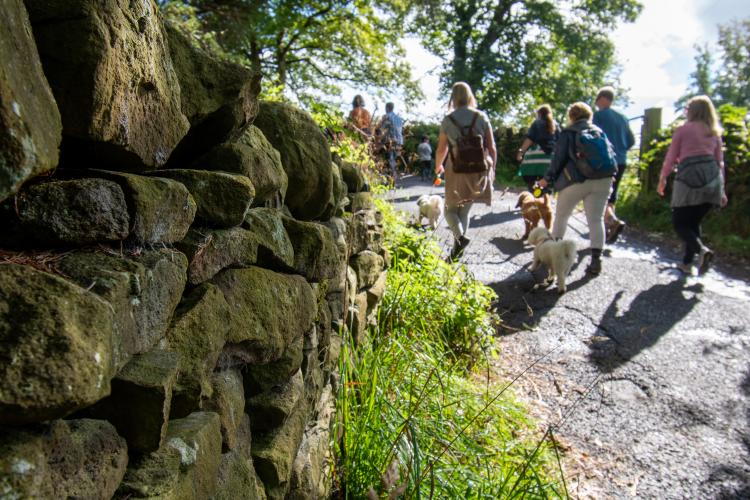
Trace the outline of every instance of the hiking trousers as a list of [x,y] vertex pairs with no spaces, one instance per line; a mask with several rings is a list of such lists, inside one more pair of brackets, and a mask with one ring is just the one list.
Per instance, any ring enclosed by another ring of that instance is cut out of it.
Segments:
[[444,216],[447,223],[456,240],[457,240],[464,236],[468,230],[469,224],[469,213],[473,204],[469,202],[459,206],[446,206]]
[[584,205],[584,209],[589,230],[590,248],[600,250],[604,247],[605,235],[604,214],[613,181],[611,177],[600,179],[589,179],[581,183],[570,184],[559,192],[557,200],[556,212],[552,230],[552,236],[558,239],[563,238],[567,229],[569,219],[577,204],[582,201]]
[[705,204],[677,207],[672,208],[672,217],[673,225],[677,234],[685,242],[685,253],[683,259],[683,264],[691,264],[695,256],[704,246],[701,240],[701,223],[703,219],[710,211],[713,205],[709,203],[703,203]]

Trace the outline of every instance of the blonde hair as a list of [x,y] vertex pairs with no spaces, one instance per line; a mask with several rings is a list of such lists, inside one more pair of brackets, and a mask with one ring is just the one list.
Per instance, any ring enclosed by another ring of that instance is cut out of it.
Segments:
[[455,109],[462,106],[468,106],[474,108],[478,106],[474,95],[469,85],[464,82],[458,82],[453,85],[450,99],[448,105],[449,109]]
[[591,107],[587,104],[583,102],[577,102],[570,105],[567,111],[568,116],[570,124],[572,124],[582,119],[590,120],[593,114]]
[[687,118],[689,122],[701,122],[705,124],[712,136],[720,136],[721,132],[716,111],[712,102],[708,96],[702,95],[691,98],[688,102],[687,109]]

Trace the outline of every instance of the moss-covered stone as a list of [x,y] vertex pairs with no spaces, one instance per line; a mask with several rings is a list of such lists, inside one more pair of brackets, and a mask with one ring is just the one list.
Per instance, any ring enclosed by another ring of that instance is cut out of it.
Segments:
[[180,86],[172,64],[157,4],[152,0],[129,2],[121,0],[49,0],[26,2],[43,67],[61,113],[64,133],[61,162],[76,166],[104,165],[113,169],[154,168],[164,165],[173,149],[186,133],[189,125],[180,108]]
[[367,312],[367,292],[361,292],[353,296],[353,305],[349,307],[346,321],[346,325],[355,343],[360,344],[362,343],[363,337],[366,333],[369,320]]
[[288,490],[292,464],[296,456],[304,431],[309,414],[309,410],[303,405],[292,412],[290,418],[285,421],[283,425],[265,433],[255,434],[253,443],[252,452],[255,468],[265,487],[267,496],[271,498],[282,498],[284,493]]
[[189,261],[188,272],[188,281],[192,284],[202,283],[210,279],[223,269],[231,267],[247,267],[257,263],[259,240],[258,234],[238,227],[226,229],[214,229],[199,227],[193,227],[188,233],[184,239],[176,244],[177,248],[186,254]]
[[13,212],[12,217],[17,217],[17,230],[31,242],[44,245],[84,245],[102,242],[125,239],[129,233],[130,219],[123,191],[116,183],[102,179],[80,179],[76,180],[48,182],[34,185],[22,191],[16,202],[17,214]]
[[0,112],[0,202],[15,193],[26,180],[54,169],[58,162],[58,148],[61,138],[61,121],[60,114],[42,68],[26,10],[21,0],[5,0],[0,18]]
[[350,255],[354,255],[365,250],[369,250],[378,253],[382,250],[383,236],[382,215],[378,212],[374,210],[362,210],[353,214],[347,218],[348,238]]
[[251,458],[245,456],[235,451],[231,451],[222,455],[219,473],[217,491],[212,500],[266,500],[266,495],[263,486],[255,471]]
[[362,192],[366,185],[366,180],[362,171],[356,164],[349,162],[341,162],[340,166],[342,178],[346,185],[349,194],[351,195],[357,193]]
[[0,496],[7,499],[22,498],[82,498],[106,500],[111,498],[123,477],[128,462],[127,445],[109,422],[98,420],[81,419],[68,421],[56,420],[47,424],[17,429],[0,429]]
[[373,285],[366,290],[367,294],[368,307],[368,311],[372,312],[376,309],[383,297],[385,292],[387,279],[387,271],[382,271]]
[[369,250],[365,250],[352,257],[349,261],[357,276],[357,290],[362,290],[375,284],[384,268],[384,261],[382,256]]
[[112,390],[110,395],[85,412],[95,418],[106,419],[115,426],[119,434],[125,438],[131,452],[141,453],[154,451],[162,445],[167,429],[167,423],[169,419],[173,388],[177,379],[178,369],[178,357],[176,353],[158,350],[134,356],[112,381]]
[[327,227],[317,223],[299,221],[284,217],[283,223],[292,245],[294,253],[294,271],[306,277],[308,281],[317,282],[334,279],[340,274],[343,263],[331,232]]
[[292,339],[280,358],[271,362],[262,364],[250,364],[245,366],[244,377],[246,396],[250,397],[258,394],[262,392],[267,392],[285,384],[298,369],[302,366],[303,356],[304,337],[301,334],[299,337]]
[[279,153],[268,141],[261,130],[252,125],[243,132],[239,139],[221,144],[217,146],[193,163],[193,168],[198,168],[231,172],[247,176],[252,182],[255,188],[254,207],[265,207],[280,208],[284,201],[288,185],[288,177],[282,166]]
[[311,288],[302,277],[281,274],[255,267],[245,269],[227,269],[218,274],[212,281],[224,294],[230,309],[227,322],[229,327],[227,340],[232,346],[232,355],[242,361],[252,363],[266,363],[280,359],[282,355],[295,338],[301,337],[311,327],[316,311],[316,302]]
[[331,476],[333,462],[330,448],[331,433],[335,412],[335,396],[329,385],[316,403],[316,410],[317,418],[307,426],[296,457],[292,466],[292,474],[290,480],[290,488],[286,498],[290,500],[300,500],[329,498],[332,483]]
[[303,220],[314,220],[320,218],[328,206],[334,203],[332,164],[329,148],[325,138],[317,125],[309,114],[288,104],[279,102],[261,102],[255,125],[260,128],[271,144],[279,151],[282,164],[289,180],[289,187],[286,197],[286,204],[296,218]]
[[113,317],[110,305],[94,294],[59,277],[23,265],[7,264],[0,266],[0,381],[0,425],[17,425],[62,417],[78,409],[92,404],[109,393],[111,379],[114,374],[113,351]]
[[280,210],[265,208],[251,209],[247,214],[242,227],[253,233],[258,244],[258,266],[284,271],[294,270],[294,249],[284,224],[285,217]]
[[336,163],[332,163],[331,170],[333,186],[332,193],[332,199],[320,218],[322,220],[327,220],[334,216],[342,216],[347,205],[349,204],[347,196],[347,186],[342,178],[341,169]]
[[170,349],[178,353],[180,357],[180,373],[172,410],[173,417],[182,417],[198,409],[202,397],[211,397],[212,390],[211,376],[225,342],[229,326],[227,320],[229,308],[221,291],[211,284],[206,283],[197,287],[184,297],[177,309],[167,334],[167,342]]
[[197,500],[209,498],[216,493],[218,472],[221,459],[221,438],[219,417],[215,413],[197,412],[185,418],[170,421],[167,433],[165,446],[158,450],[137,460],[129,466],[124,478],[116,494],[116,498],[145,498],[177,500]]
[[266,431],[280,426],[290,417],[292,412],[297,408],[304,395],[304,382],[302,371],[298,369],[296,373],[283,384],[273,387],[268,390],[247,399],[247,411],[251,418],[252,431]]
[[352,213],[358,212],[362,210],[369,210],[374,208],[373,198],[371,192],[362,192],[358,193],[350,194],[349,195],[350,204],[347,206],[347,210]]
[[180,182],[187,188],[197,205],[196,220],[212,227],[227,228],[241,225],[255,195],[255,190],[251,181],[246,176],[223,172],[211,172],[203,170],[175,169],[162,169],[151,174]]
[[241,65],[216,58],[197,47],[193,42],[176,27],[168,23],[165,25],[172,61],[179,80],[181,111],[188,119],[191,126],[190,130],[171,155],[169,162],[170,168],[185,168],[193,160],[218,144],[239,136],[253,120],[257,111],[257,96],[260,90],[260,77]]
[[114,313],[115,341],[115,359],[117,366],[123,366],[130,355],[147,351],[154,347],[165,334],[171,317],[182,295],[186,279],[187,258],[179,252],[167,249],[145,251],[138,255],[127,257],[112,253],[79,251],[68,254],[58,264],[58,269],[70,279],[100,296],[111,304]]
[[212,379],[213,394],[203,405],[203,410],[216,412],[220,416],[223,447],[224,451],[241,449],[239,431],[245,415],[245,402],[243,378],[238,369],[229,369],[213,373]]
[[196,211],[196,202],[182,183],[170,179],[92,169],[84,172],[71,172],[66,175],[86,175],[110,180],[119,184],[125,195],[129,210],[131,225],[130,242],[137,244],[173,243],[183,239],[194,219]]
[[326,301],[323,301],[319,306],[319,319],[316,326],[318,333],[318,356],[321,363],[325,360],[332,332],[332,325],[330,307]]

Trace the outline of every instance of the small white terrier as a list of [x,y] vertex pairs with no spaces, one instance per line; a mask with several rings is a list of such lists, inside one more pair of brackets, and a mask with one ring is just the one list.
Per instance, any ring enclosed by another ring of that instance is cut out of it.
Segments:
[[[528,237],[528,243],[534,246],[534,259],[528,270],[535,271],[542,263],[548,268],[548,275],[541,286],[546,287],[552,284],[556,276],[558,293],[566,293],[566,278],[570,271],[575,261],[577,248],[575,242],[568,240],[563,240],[557,241],[553,240],[548,230],[544,227],[537,227],[531,231]],[[540,287],[538,283],[534,288]]]
[[443,199],[438,195],[423,195],[418,198],[417,203],[419,210],[418,224],[421,225],[423,218],[427,218],[429,224],[432,229],[436,229],[440,218],[443,214]]

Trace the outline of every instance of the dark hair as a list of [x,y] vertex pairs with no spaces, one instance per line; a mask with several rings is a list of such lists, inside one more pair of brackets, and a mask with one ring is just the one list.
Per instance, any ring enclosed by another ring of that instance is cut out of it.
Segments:
[[359,107],[363,107],[365,106],[365,102],[362,96],[360,95],[355,95],[355,96],[352,103],[352,107],[355,108]]
[[386,112],[390,112],[394,110],[394,104],[393,102],[389,102],[387,103],[386,104]]
[[613,102],[615,97],[615,91],[613,87],[609,86],[606,86],[601,88],[598,92],[596,100],[603,98],[607,99],[608,101]]
[[546,129],[549,134],[553,134],[555,130],[555,123],[552,114],[551,108],[548,104],[544,104],[538,108],[536,112],[538,117],[546,122]]
[[427,135],[423,135],[421,139],[423,143],[425,141],[429,141],[429,136]]

